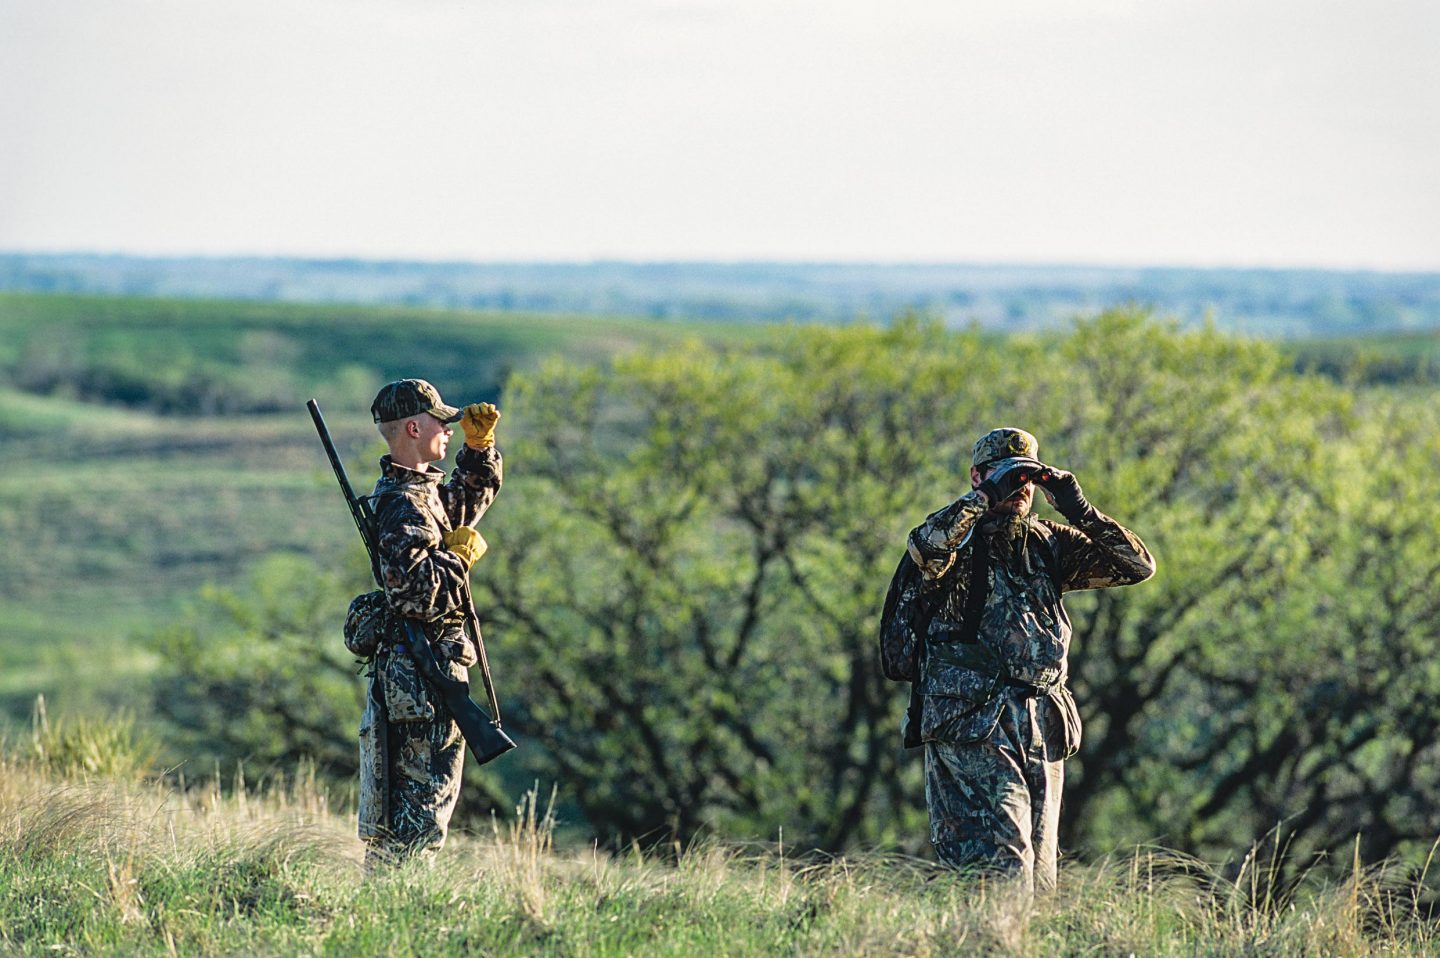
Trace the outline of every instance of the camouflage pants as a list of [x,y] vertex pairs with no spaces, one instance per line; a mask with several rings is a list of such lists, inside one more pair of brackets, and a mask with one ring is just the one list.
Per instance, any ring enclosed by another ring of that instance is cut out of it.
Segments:
[[385,714],[385,708],[370,695],[360,726],[360,783],[359,836],[368,844],[366,864],[398,860],[414,854],[430,855],[439,850],[447,837],[449,823],[459,797],[465,747],[459,729],[442,704],[437,702],[435,719],[395,722]]
[[994,730],[986,739],[960,744],[931,741],[925,743],[926,798],[930,817],[931,841],[942,864],[954,868],[973,868],[1014,876],[1026,890],[1055,888],[1058,856],[1057,834],[1064,774],[1062,761],[1048,761],[1042,720],[1035,698],[1007,690],[1001,693],[1007,699]]

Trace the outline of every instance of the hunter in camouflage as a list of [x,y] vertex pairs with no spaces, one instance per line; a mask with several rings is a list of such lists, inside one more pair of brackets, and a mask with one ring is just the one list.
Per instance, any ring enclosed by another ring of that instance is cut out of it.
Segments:
[[[1036,438],[1020,428],[1001,428],[981,436],[973,448],[972,491],[931,515],[909,534],[907,551],[891,584],[881,625],[882,668],[889,679],[913,682],[914,694],[906,731],[907,745],[923,745],[932,843],[943,864],[1014,875],[1027,890],[1054,888],[1057,870],[1057,837],[1064,761],[1078,749],[1081,723],[1067,684],[1071,627],[1061,599],[1065,592],[1134,584],[1152,576],[1156,563],[1139,538],[1087,502],[1073,474],[1040,463]],[[1033,483],[1039,484],[1049,501],[1071,524],[1064,525],[1032,516]]]
[[[376,517],[380,572],[391,619],[418,619],[441,667],[460,679],[477,660],[476,637],[466,633],[463,587],[472,565],[486,547],[474,526],[492,503],[502,483],[502,458],[494,443],[494,428],[501,414],[490,403],[473,404],[462,411],[444,404],[435,388],[423,380],[403,380],[388,384],[377,396],[371,412],[391,451],[380,460],[381,475],[370,498]],[[379,642],[360,731],[361,766],[359,835],[367,844],[367,863],[394,860],[415,853],[432,853],[442,846],[459,793],[465,744],[444,700],[421,680],[405,645],[404,632],[389,626]],[[450,478],[430,463],[444,460],[453,422],[459,420],[466,436]],[[351,608],[363,631],[381,617],[372,607]]]

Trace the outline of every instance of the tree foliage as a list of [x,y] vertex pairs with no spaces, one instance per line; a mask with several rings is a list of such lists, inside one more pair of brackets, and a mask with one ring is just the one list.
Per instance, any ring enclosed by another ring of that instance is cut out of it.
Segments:
[[349,778],[359,770],[355,736],[362,700],[359,666],[340,641],[340,627],[356,576],[319,569],[297,557],[280,555],[259,564],[245,581],[228,588],[208,586],[175,624],[153,636],[152,645],[164,661],[152,693],[157,713],[170,722],[181,755],[229,763],[237,761],[289,770],[302,758],[332,774]]
[[[513,461],[525,476],[524,509],[505,526],[483,578],[487,604],[525,697],[526,719],[552,742],[551,769],[572,788],[594,822],[616,835],[695,834],[702,826],[765,835],[785,829],[831,847],[862,837],[894,837],[884,811],[911,805],[912,785],[895,778],[894,692],[874,669],[874,621],[907,508],[938,487],[955,489],[953,460],[963,415],[999,406],[985,382],[999,373],[996,353],[979,336],[949,337],[930,326],[905,321],[888,330],[798,330],[764,354],[725,354],[699,349],[625,360],[608,373],[557,366],[513,385]],[[954,374],[964,367],[982,374],[968,381]]]
[[[1367,860],[1422,850],[1440,829],[1440,668],[1429,655],[1440,627],[1440,558],[1437,554],[1440,431],[1432,405],[1396,390],[1348,390],[1331,379],[1298,374],[1275,346],[1203,330],[1183,331],[1136,310],[1083,320],[1061,335],[997,338],[905,318],[886,328],[790,328],[742,349],[697,345],[590,366],[561,361],[511,380],[504,402],[508,485],[484,524],[492,547],[474,575],[508,726],[526,746],[504,760],[508,777],[553,779],[596,833],[612,840],[688,839],[707,831],[837,849],[875,843],[920,849],[925,833],[919,757],[899,747],[906,689],[880,679],[875,637],[882,600],[909,528],[968,489],[969,444],[994,425],[1019,425],[1039,435],[1044,460],[1074,470],[1094,504],[1143,536],[1159,561],[1157,577],[1133,588],[1072,595],[1072,681],[1087,728],[1080,755],[1069,763],[1063,838],[1069,848],[1100,850],[1152,840],[1211,858],[1239,853],[1268,834],[1286,835],[1296,866],[1359,842]],[[342,774],[353,767],[353,720],[361,687],[337,637],[344,604],[363,578],[358,565],[333,579],[280,564],[237,592],[218,591],[161,642],[170,668],[159,706],[199,738],[272,762],[307,753]]]
[[1424,770],[1439,685],[1422,656],[1433,637],[1434,445],[1433,414],[1393,394],[1351,395],[1332,381],[1295,374],[1275,347],[1206,330],[1182,332],[1135,311],[1086,320],[1061,337],[997,340],[911,321],[887,329],[793,330],[764,352],[683,351],[626,360],[605,371],[556,365],[512,384],[512,476],[523,476],[481,578],[505,673],[523,689],[523,720],[552,743],[544,768],[571,788],[593,825],[614,835],[791,834],[830,848],[923,835],[918,763],[897,746],[905,689],[880,681],[873,648],[878,610],[907,529],[966,489],[969,442],[995,424],[1023,425],[1041,436],[1043,458],[1076,471],[1094,503],[1141,533],[1159,558],[1160,575],[1138,588],[1072,596],[1074,682],[1088,730],[1067,791],[1066,841],[1095,848],[1154,839],[1213,856],[1242,848],[1278,826],[1306,853],[1337,849],[1363,828],[1371,855],[1389,854],[1439,827]]

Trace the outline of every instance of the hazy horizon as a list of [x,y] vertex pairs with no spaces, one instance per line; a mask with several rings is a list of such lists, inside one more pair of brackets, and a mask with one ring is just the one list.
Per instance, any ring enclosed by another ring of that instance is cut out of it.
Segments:
[[656,266],[735,267],[826,267],[894,269],[950,269],[1101,272],[1137,271],[1299,273],[1366,273],[1412,275],[1440,275],[1440,265],[1429,268],[1392,268],[1296,265],[1241,265],[1228,263],[1200,264],[1182,262],[1022,261],[948,260],[820,259],[796,257],[747,258],[646,258],[619,256],[562,259],[558,258],[476,258],[331,254],[327,255],[250,252],[176,252],[138,253],[121,249],[69,249],[13,248],[0,246],[0,257],[88,257],[145,261],[256,261],[416,265],[421,266],[533,267]]

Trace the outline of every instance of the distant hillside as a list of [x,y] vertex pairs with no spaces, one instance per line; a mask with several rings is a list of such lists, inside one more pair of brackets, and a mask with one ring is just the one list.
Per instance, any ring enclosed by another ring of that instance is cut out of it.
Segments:
[[[443,391],[455,390],[477,399],[496,396],[511,370],[536,364],[548,356],[601,360],[636,348],[662,346],[693,337],[716,343],[744,341],[762,335],[762,327],[714,323],[660,323],[627,317],[539,315],[515,311],[442,310],[425,307],[287,303],[0,292],[0,386],[39,396],[84,396],[91,402],[164,414],[264,414],[299,410],[307,397],[317,395],[363,412],[380,383],[422,370]],[[5,417],[0,413],[0,437],[4,437]]]
[[114,706],[135,694],[134,681],[154,664],[132,637],[174,614],[205,582],[237,582],[252,562],[275,553],[340,557],[358,549],[303,402],[318,397],[340,450],[360,484],[372,482],[381,447],[367,410],[377,388],[388,379],[422,373],[454,400],[496,399],[510,370],[534,368],[551,359],[600,363],[619,354],[698,339],[711,345],[742,344],[765,334],[764,327],[397,307],[333,306],[4,293],[0,306],[0,537],[25,546],[0,551],[0,734],[7,716],[24,716],[39,689],[58,707]]
[[1440,329],[1440,273],[1384,273],[1352,271],[913,264],[634,262],[558,263],[431,263],[390,261],[241,258],[150,258],[80,254],[0,253],[0,290],[117,295],[393,305],[741,321],[798,320],[844,322],[861,316],[883,321],[907,309],[937,314],[956,327],[972,322],[1007,330],[1045,328],[1081,312],[1094,312],[1117,304],[1140,303],[1193,324],[1210,316],[1222,328],[1269,336],[1327,336]]

